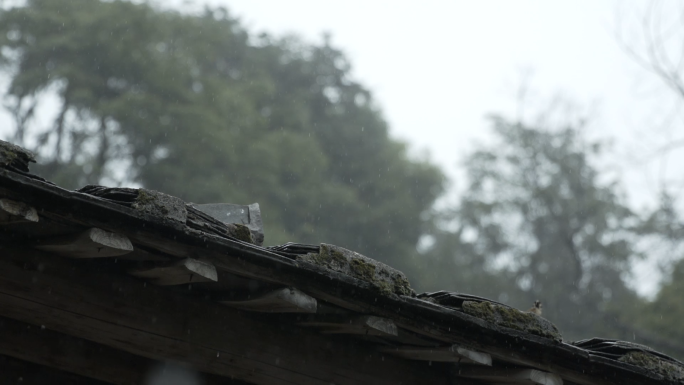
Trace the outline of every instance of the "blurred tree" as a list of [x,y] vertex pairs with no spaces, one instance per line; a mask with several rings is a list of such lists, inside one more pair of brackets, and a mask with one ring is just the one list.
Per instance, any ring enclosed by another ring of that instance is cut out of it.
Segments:
[[684,347],[680,341],[684,341],[684,332],[681,327],[684,316],[684,302],[682,299],[682,293],[684,293],[684,260],[680,260],[676,265],[660,290],[654,301],[649,303],[644,306],[644,311],[638,316],[637,320],[647,331],[648,335],[651,339],[656,338],[660,341],[666,341],[666,343],[659,344],[664,351],[680,358],[684,358]]
[[637,296],[626,287],[622,277],[629,273],[629,261],[638,256],[633,247],[633,227],[639,220],[622,202],[616,191],[617,185],[604,181],[590,160],[601,152],[601,145],[583,140],[577,123],[557,129],[533,127],[495,117],[493,121],[496,141],[469,154],[465,163],[469,178],[469,184],[457,209],[442,221],[442,228],[451,228],[434,238],[435,243],[425,254],[432,263],[438,266],[449,266],[453,274],[436,285],[459,290],[470,289],[513,304],[522,309],[528,309],[536,298],[544,302],[544,316],[557,324],[568,340],[594,335],[615,336],[619,333],[608,319],[612,311],[626,305],[632,306]]
[[684,338],[684,334],[681,329],[681,320],[684,313],[684,302],[681,297],[684,287],[684,244],[684,222],[676,208],[676,200],[666,192],[662,192],[660,202],[660,206],[643,221],[639,227],[640,243],[650,254],[661,255],[659,266],[664,277],[663,284],[653,301],[643,301],[635,308],[620,314],[620,323],[625,324],[631,323],[638,326],[639,330],[635,332],[634,337],[638,340],[658,348],[681,359],[684,359],[684,346],[681,342]]
[[[201,15],[188,15],[131,2],[78,0],[69,1],[29,0],[24,6],[2,10],[0,17],[0,56],[11,81],[4,102],[16,120],[13,142],[35,149],[42,156],[38,172],[61,185],[75,187],[88,183],[135,183],[197,202],[261,203],[269,244],[291,241],[336,243],[410,271],[416,244],[424,224],[421,217],[443,190],[443,173],[428,162],[408,158],[405,145],[389,138],[387,126],[367,89],[350,78],[350,66],[344,55],[326,40],[320,45],[306,44],[294,38],[279,39],[249,34],[224,8],[207,8]],[[56,105],[55,119],[44,127],[35,118],[38,109]]]
[[[618,14],[616,28],[617,41],[630,58],[664,86],[674,102],[670,111],[663,111],[668,103],[662,94],[658,94],[656,105],[658,112],[646,128],[648,137],[653,139],[648,155],[642,158],[640,162],[657,160],[661,162],[659,182],[660,204],[640,226],[640,241],[648,251],[649,257],[657,261],[665,279],[654,301],[649,301],[627,316],[632,322],[643,327],[641,337],[668,352],[684,360],[684,346],[681,342],[681,320],[680,315],[684,314],[684,302],[681,298],[681,291],[684,280],[683,270],[684,262],[684,222],[681,218],[680,198],[682,182],[681,173],[676,171],[666,178],[665,166],[673,160],[667,157],[673,155],[680,156],[684,143],[681,126],[668,127],[673,124],[680,124],[681,107],[684,100],[684,79],[682,75],[684,59],[684,32],[681,17],[684,13],[684,5],[680,2],[660,2],[626,5],[635,12],[622,12]],[[663,134],[661,125],[669,131]]]

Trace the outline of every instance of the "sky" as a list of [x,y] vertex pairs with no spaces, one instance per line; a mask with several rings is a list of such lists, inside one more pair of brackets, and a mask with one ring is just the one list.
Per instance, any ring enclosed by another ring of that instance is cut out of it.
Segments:
[[[679,172],[677,165],[684,155],[665,157],[657,155],[658,149],[683,132],[680,120],[669,121],[677,102],[657,79],[638,65],[625,51],[623,44],[639,50],[637,16],[643,15],[647,1],[600,1],[594,0],[548,1],[538,0],[436,1],[289,0],[211,0],[203,2],[177,1],[180,8],[193,9],[205,4],[224,6],[253,32],[266,32],[276,35],[295,34],[310,42],[321,41],[323,33],[331,33],[333,45],[342,49],[351,60],[353,77],[371,90],[389,125],[392,136],[409,143],[412,156],[429,158],[446,170],[452,181],[452,192],[464,187],[463,171],[459,164],[465,154],[490,138],[488,115],[494,113],[512,117],[532,117],[541,112],[559,95],[591,117],[586,132],[592,138],[612,142],[608,156],[601,160],[609,179],[620,179],[626,196],[635,207],[654,207],[660,180],[676,179]],[[654,262],[637,263],[635,281],[641,294],[651,295],[656,292],[659,275]],[[524,98],[518,97],[521,89],[528,90]]]

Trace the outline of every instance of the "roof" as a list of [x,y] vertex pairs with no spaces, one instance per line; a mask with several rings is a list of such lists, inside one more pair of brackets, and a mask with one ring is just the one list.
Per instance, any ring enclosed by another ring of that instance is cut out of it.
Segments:
[[339,246],[290,244],[268,248],[261,246],[262,236],[254,222],[231,223],[206,213],[208,209],[153,190],[90,186],[71,192],[29,173],[28,164],[34,157],[23,149],[0,141],[0,353],[0,371],[32,364],[64,375],[118,384],[140,383],[153,362],[170,361],[187,365],[202,373],[204,383],[226,383],[226,379],[262,384],[411,384],[528,383],[551,384],[684,384],[684,364],[641,345],[597,339],[569,343],[563,340],[561,332],[545,318],[473,295],[444,292],[415,294],[404,274],[380,262]]

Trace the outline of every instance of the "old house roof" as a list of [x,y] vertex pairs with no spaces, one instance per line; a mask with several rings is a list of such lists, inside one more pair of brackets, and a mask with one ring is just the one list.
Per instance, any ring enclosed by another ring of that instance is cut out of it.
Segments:
[[[29,173],[28,164],[33,157],[23,149],[0,141],[0,372],[21,376],[25,383],[85,383],[140,384],[156,361],[172,361],[198,370],[204,383],[311,384],[636,384],[684,384],[684,364],[641,345],[596,339],[567,343],[554,325],[542,317],[517,310],[491,300],[466,294],[444,292],[415,294],[405,274],[368,257],[334,245],[290,244],[264,248],[257,206],[206,206],[186,203],[175,197],[151,190],[88,186],[75,192],[66,190]],[[216,212],[242,217],[237,223],[217,218]]]

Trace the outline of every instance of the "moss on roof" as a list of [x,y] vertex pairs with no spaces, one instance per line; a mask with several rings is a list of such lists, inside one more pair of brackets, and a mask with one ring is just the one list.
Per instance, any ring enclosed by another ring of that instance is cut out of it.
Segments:
[[396,294],[397,295],[414,296],[415,294],[406,276],[401,272],[384,264],[355,252],[337,246],[326,244],[321,244],[319,253],[310,253],[298,256],[297,260],[308,262],[323,267],[327,269],[345,274],[369,283],[380,293],[384,295]]
[[684,380],[684,367],[673,362],[669,362],[651,354],[641,351],[632,351],[619,358],[619,361],[644,368],[662,375],[668,380]]
[[548,338],[561,342],[562,336],[554,324],[543,318],[532,313],[524,312],[514,308],[497,305],[487,302],[465,301],[462,306],[462,309],[465,313],[492,323],[496,325],[529,333]]

